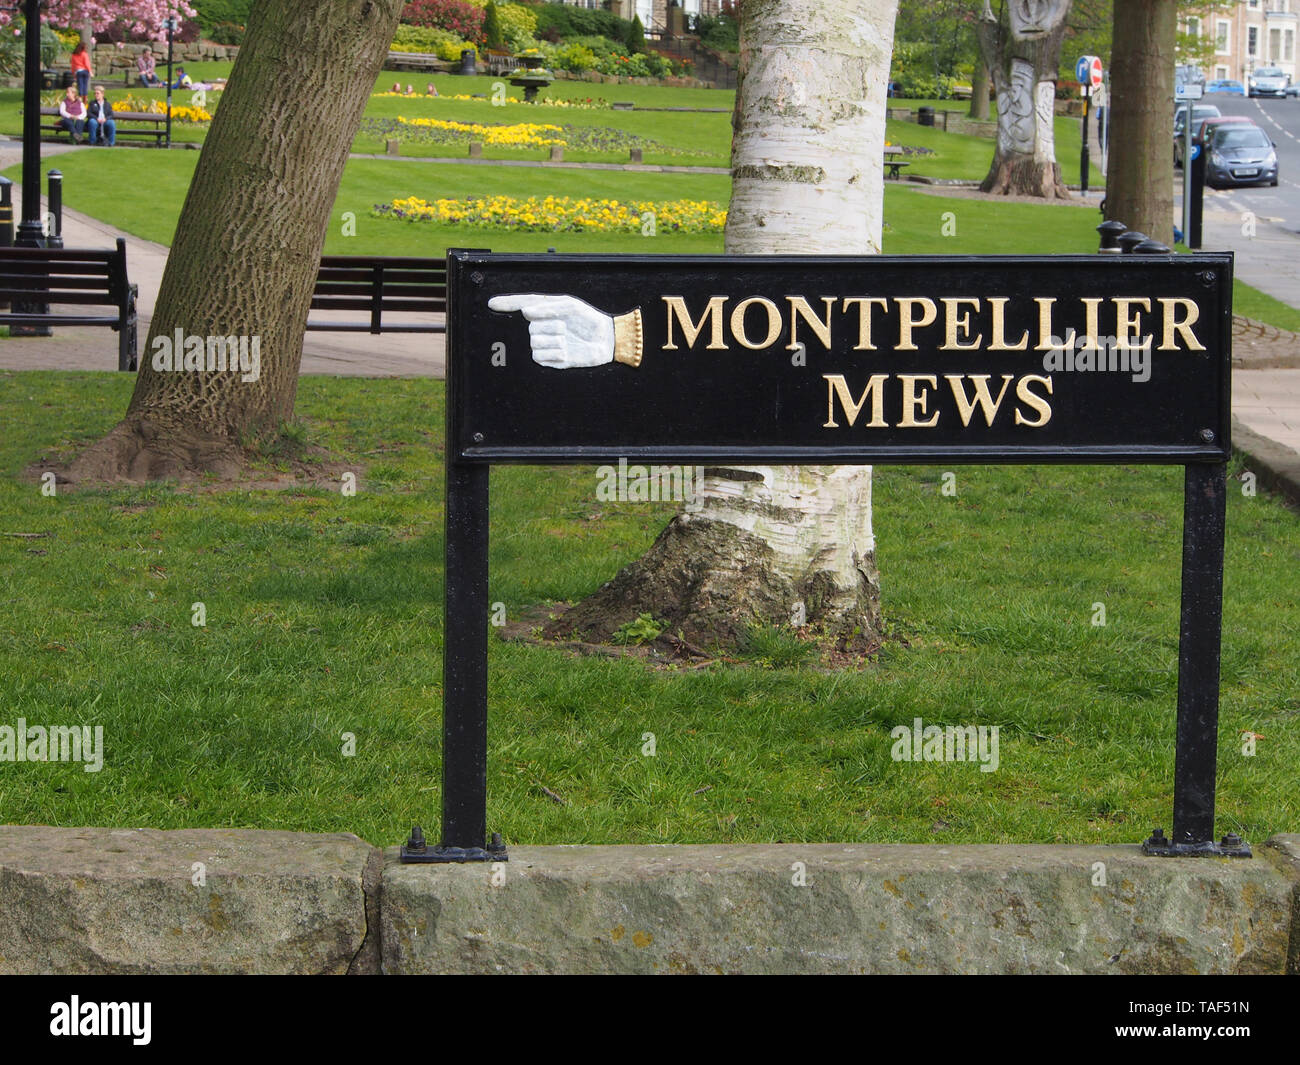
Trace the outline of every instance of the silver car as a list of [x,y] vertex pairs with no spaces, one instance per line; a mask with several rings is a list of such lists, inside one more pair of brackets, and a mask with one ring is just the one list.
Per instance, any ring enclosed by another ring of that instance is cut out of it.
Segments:
[[1287,88],[1291,78],[1279,68],[1261,68],[1254,71],[1248,79],[1248,93],[1249,97],[1264,96],[1284,97],[1287,93]]

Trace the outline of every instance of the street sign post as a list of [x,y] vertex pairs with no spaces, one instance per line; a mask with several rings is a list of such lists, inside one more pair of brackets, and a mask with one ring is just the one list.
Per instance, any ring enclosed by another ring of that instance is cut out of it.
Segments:
[[448,256],[448,360],[442,841],[432,847],[414,830],[401,859],[412,862],[505,861],[504,847],[486,838],[487,732],[488,474],[492,463],[676,462],[696,464],[1135,463],[1185,465],[1185,522],[1172,838],[1157,830],[1143,847],[1149,855],[1250,855],[1237,837],[1213,838],[1226,461],[1229,457],[1232,253],[1030,257],[779,257],[508,255],[453,250]]
[[1085,55],[1079,57],[1076,63],[1076,79],[1083,88],[1085,97],[1082,124],[1081,163],[1081,191],[1086,194],[1089,188],[1089,170],[1090,166],[1088,124],[1092,92],[1103,84],[1103,66],[1098,56]]

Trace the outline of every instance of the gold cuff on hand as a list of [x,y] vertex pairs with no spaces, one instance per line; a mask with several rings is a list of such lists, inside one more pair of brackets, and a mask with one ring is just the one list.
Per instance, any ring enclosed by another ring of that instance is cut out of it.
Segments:
[[614,333],[615,337],[614,360],[636,368],[641,364],[643,353],[643,335],[641,314],[639,308],[625,314],[614,317]]

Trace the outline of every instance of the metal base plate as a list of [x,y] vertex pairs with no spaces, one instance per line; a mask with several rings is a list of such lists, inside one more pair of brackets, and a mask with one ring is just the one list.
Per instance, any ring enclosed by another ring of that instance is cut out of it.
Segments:
[[1161,835],[1148,838],[1142,845],[1143,854],[1150,856],[1179,857],[1208,856],[1217,857],[1251,858],[1253,856],[1249,844],[1237,837],[1226,837],[1221,843],[1211,840],[1198,843],[1176,844]]
[[410,848],[403,844],[400,851],[400,861],[405,864],[434,864],[480,862],[501,862],[508,861],[507,849],[494,850],[476,847],[467,848],[439,846],[433,847]]

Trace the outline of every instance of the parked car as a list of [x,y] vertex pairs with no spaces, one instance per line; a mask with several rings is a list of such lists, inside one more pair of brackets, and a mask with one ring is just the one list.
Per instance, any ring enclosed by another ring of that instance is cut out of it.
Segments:
[[1248,96],[1253,97],[1262,96],[1285,97],[1290,78],[1286,73],[1279,68],[1257,68],[1248,79]]
[[1227,124],[1217,126],[1207,135],[1205,181],[1211,188],[1220,188],[1239,185],[1262,185],[1278,186],[1278,162],[1274,144],[1260,128],[1253,125]]
[[[1205,138],[1217,125],[1232,124],[1256,125],[1248,116],[1221,115],[1204,118],[1194,125],[1192,141],[1193,150],[1204,144]],[[1183,164],[1183,141],[1180,137],[1174,141],[1174,150],[1175,154],[1174,163],[1176,168],[1180,168]]]
[[1225,79],[1219,79],[1208,83],[1205,90],[1206,94],[1220,93],[1239,96],[1245,96],[1245,90],[1240,81]]
[[[1191,111],[1194,129],[1202,119],[1222,116],[1218,106],[1205,104],[1194,104]],[[1174,126],[1174,136],[1179,138],[1183,135],[1186,118],[1188,112],[1187,105],[1180,105],[1175,115]]]

